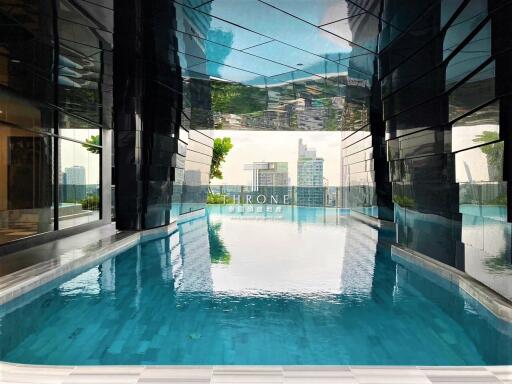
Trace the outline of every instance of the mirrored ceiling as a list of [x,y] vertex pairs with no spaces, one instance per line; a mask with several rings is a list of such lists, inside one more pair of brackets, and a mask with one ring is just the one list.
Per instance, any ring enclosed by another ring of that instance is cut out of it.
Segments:
[[[281,117],[297,112],[304,114],[311,110],[311,115],[301,119],[323,120],[326,114],[335,117],[329,126],[333,128],[341,117],[347,94],[347,87],[362,88],[357,92],[350,92],[362,108],[366,108],[378,46],[378,33],[381,28],[399,29],[381,17],[381,0],[174,0],[177,21],[173,31],[177,42],[174,48],[184,77],[208,80],[212,85],[212,100],[211,111],[217,121],[216,127],[245,128],[248,121],[260,120],[251,126],[255,129],[299,129],[293,122],[293,116],[287,116],[288,122],[280,124]],[[230,93],[238,95],[231,103],[225,100]],[[311,123],[308,129],[321,129],[317,123]],[[251,103],[243,108],[235,103]],[[218,122],[223,119],[225,124]]]

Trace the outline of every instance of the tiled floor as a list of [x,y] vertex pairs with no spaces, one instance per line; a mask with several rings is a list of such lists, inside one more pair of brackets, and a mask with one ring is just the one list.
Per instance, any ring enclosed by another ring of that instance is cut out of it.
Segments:
[[473,384],[494,383],[512,383],[512,366],[486,367],[355,367],[333,366],[200,366],[196,367],[186,366],[115,366],[61,367],[19,365],[0,363],[0,383],[56,383],[144,383],[148,384],[155,383],[219,383],[280,383],[325,384],[340,383],[369,384],[378,383],[445,384],[469,383]]
[[56,240],[18,252],[0,257],[0,277],[48,260],[55,259],[70,252],[111,237],[116,235],[118,232],[115,228],[115,224],[112,224],[103,226],[75,235]]

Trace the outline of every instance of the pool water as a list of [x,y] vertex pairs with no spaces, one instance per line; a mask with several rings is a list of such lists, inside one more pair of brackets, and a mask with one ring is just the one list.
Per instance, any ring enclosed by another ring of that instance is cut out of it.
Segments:
[[512,363],[512,326],[494,318],[471,299],[452,290],[436,278],[393,262],[390,256],[389,243],[394,234],[379,231],[352,219],[335,209],[283,207],[279,210],[255,212],[216,206],[208,208],[208,215],[181,223],[177,232],[166,238],[146,242],[78,275],[41,288],[0,308],[0,359],[11,362],[41,364],[337,364],[364,365],[472,365]]

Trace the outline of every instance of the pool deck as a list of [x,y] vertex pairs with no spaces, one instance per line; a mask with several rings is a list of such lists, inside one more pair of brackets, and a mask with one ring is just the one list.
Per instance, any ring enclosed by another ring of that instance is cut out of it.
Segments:
[[463,383],[481,384],[486,383],[512,383],[512,366],[478,367],[383,367],[331,366],[83,366],[79,367],[67,366],[48,366],[19,365],[0,362],[0,383],[38,383],[67,383],[143,383],[147,384],[176,383],[224,383],[302,383],[315,384],[340,383],[363,384],[383,383],[438,384],[448,383],[452,384]]
[[[512,366],[447,367],[339,366],[60,366],[16,364],[0,362],[0,384],[26,383],[30,384],[57,383],[188,383],[306,383],[310,384],[333,383],[409,383],[413,384],[472,383],[505,383],[512,384]],[[143,240],[161,236],[171,232],[176,228],[174,224],[166,228],[147,232],[119,232],[111,225],[106,226],[28,249],[18,253],[0,257],[0,304],[8,301],[47,282],[72,271],[92,265]]]

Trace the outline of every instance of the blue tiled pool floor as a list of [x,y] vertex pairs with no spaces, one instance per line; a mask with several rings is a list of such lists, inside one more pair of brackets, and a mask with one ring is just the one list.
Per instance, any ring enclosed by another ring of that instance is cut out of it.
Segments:
[[331,212],[281,212],[263,217],[226,212],[211,207],[208,216],[179,224],[179,231],[166,238],[144,243],[64,282],[59,282],[17,300],[0,308],[0,359],[20,363],[82,365],[101,364],[274,364],[427,365],[487,365],[512,363],[512,342],[510,326],[489,321],[489,316],[480,312],[471,301],[392,261],[385,241],[390,235]]

